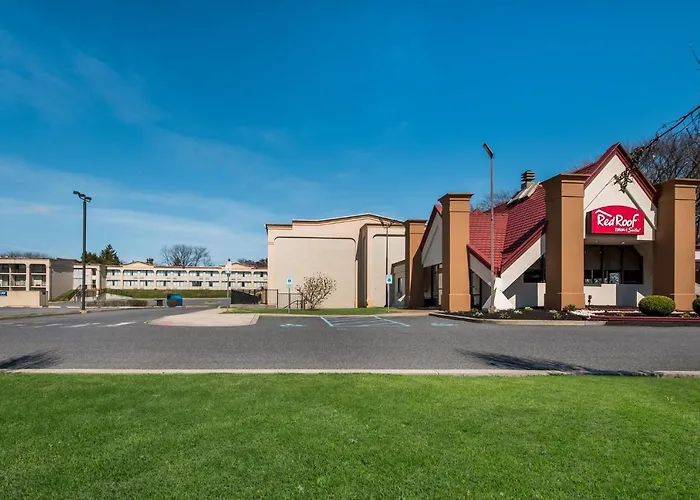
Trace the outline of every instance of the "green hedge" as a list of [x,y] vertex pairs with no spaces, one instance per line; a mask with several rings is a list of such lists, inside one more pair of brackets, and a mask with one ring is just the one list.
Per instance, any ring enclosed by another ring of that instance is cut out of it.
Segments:
[[700,316],[700,297],[699,297],[695,299],[692,305],[693,309],[696,314]]
[[649,316],[669,316],[676,310],[676,303],[669,297],[654,295],[650,295],[640,300],[638,307],[643,314]]
[[90,306],[99,307],[148,307],[148,301],[143,299],[129,299],[127,300],[103,300],[90,303]]
[[165,299],[168,293],[180,294],[184,298],[226,298],[227,294],[227,290],[211,290],[207,289],[199,290],[179,290],[175,289],[169,290],[164,289],[160,290],[132,289],[133,290],[121,289],[105,289],[106,293],[144,299],[153,298],[157,299],[161,298]]

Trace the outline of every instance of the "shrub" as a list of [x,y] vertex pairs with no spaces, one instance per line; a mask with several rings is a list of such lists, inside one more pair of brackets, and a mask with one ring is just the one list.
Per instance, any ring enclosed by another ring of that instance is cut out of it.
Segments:
[[323,273],[317,273],[312,276],[304,278],[301,285],[297,287],[297,291],[305,302],[309,305],[310,309],[316,309],[322,303],[336,290],[337,286],[336,280]]
[[671,298],[663,296],[652,295],[644,298],[640,301],[638,306],[640,311],[645,315],[650,316],[669,316],[676,310],[676,304]]
[[574,311],[578,308],[575,305],[571,304],[570,304],[565,307],[564,306],[564,311],[570,311],[568,312]]
[[697,297],[692,304],[693,309],[696,314],[700,316],[700,297]]
[[529,306],[526,306],[522,309],[525,311],[532,311],[533,309],[533,308]]
[[510,319],[510,315],[509,313],[504,311],[504,312],[501,313],[499,317],[501,318],[499,319]]
[[132,299],[128,300],[104,300],[96,301],[89,304],[98,308],[105,307],[144,307],[148,306],[148,301],[141,299]]
[[552,314],[552,318],[555,320],[561,320],[563,316],[562,315],[559,311],[553,310],[549,312]]

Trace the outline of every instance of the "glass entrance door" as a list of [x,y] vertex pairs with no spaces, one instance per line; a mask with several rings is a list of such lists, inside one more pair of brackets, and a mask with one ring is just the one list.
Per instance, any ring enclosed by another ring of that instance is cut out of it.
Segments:
[[481,280],[478,275],[474,271],[470,271],[471,305],[472,309],[473,308],[481,309],[483,305],[482,299],[481,288]]

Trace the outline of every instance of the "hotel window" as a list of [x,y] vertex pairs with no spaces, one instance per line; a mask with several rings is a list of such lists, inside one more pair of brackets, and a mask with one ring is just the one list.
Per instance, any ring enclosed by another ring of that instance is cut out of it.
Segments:
[[599,246],[585,245],[584,250],[584,284],[643,284],[643,260],[641,256],[633,246]]
[[529,268],[524,272],[523,277],[523,281],[526,283],[545,283],[545,261],[544,256],[539,259]]

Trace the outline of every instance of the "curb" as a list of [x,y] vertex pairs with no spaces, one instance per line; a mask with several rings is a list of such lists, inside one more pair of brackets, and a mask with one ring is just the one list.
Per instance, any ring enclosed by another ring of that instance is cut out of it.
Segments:
[[581,321],[559,320],[553,320],[549,321],[541,320],[509,320],[473,318],[464,316],[460,316],[443,313],[430,313],[430,316],[440,317],[439,318],[478,323],[483,323],[503,325],[522,326],[575,326],[579,327],[592,326],[604,326],[608,323],[605,321],[597,321],[585,320]]
[[222,312],[222,314],[234,314],[238,315],[243,314],[256,314],[262,317],[282,317],[289,318],[293,317],[306,318],[320,318],[325,316],[334,317],[368,318],[369,317],[421,317],[428,316],[428,313],[391,313],[369,314],[326,314],[328,315],[320,314],[294,314],[272,313],[259,313],[255,312],[235,313]]
[[[71,369],[34,369],[0,370],[0,374],[49,374],[68,375],[72,374],[93,375],[105,374],[124,375],[141,375],[145,374],[162,375],[172,375],[177,374],[188,375],[211,374],[260,375],[264,374],[311,375],[334,374],[359,375],[363,374],[382,375],[428,376],[499,377],[565,376],[601,376],[596,374],[576,373],[554,370],[518,370],[496,369]],[[643,375],[661,378],[700,378],[700,371],[653,371]]]
[[58,312],[36,313],[32,313],[13,315],[4,316],[0,316],[0,321],[8,320],[21,319],[35,318],[40,317],[61,316],[74,315],[80,314],[80,310],[71,311],[65,312]]

